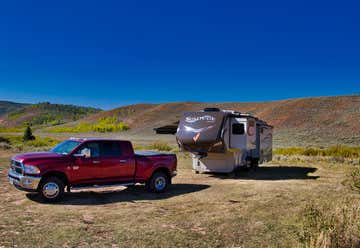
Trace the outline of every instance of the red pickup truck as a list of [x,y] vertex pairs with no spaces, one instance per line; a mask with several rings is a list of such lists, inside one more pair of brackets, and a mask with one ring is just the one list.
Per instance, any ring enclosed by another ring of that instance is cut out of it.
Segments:
[[148,190],[154,192],[163,192],[171,182],[171,178],[176,175],[177,161],[176,155],[172,154],[152,152],[134,152],[131,142],[122,140],[85,138],[69,139],[59,144],[48,152],[18,154],[11,159],[10,169],[8,175],[9,181],[18,189],[30,192],[37,192],[47,201],[58,201],[63,196],[65,188],[69,193],[71,189],[86,187],[91,187],[121,185],[127,186],[139,183],[145,183]]

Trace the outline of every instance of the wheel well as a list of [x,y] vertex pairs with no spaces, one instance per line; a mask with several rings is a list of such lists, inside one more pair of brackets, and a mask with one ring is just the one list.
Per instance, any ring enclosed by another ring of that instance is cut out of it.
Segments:
[[166,174],[168,178],[168,179],[171,183],[171,177],[170,170],[168,168],[164,167],[160,167],[156,169],[155,169],[153,173],[151,174],[153,175],[157,172],[162,172]]
[[48,172],[43,175],[40,183],[47,178],[52,177],[56,177],[63,181],[63,182],[65,186],[69,185],[69,182],[67,177],[65,173],[57,171],[50,171],[52,172]]

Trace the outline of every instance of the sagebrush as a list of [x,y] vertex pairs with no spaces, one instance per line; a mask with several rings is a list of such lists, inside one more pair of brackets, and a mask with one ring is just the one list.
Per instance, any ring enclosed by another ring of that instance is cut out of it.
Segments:
[[315,156],[330,156],[334,157],[353,158],[359,158],[360,156],[360,147],[340,146],[332,146],[334,147],[326,148],[302,148],[298,147],[286,148],[279,148],[274,150],[274,154],[281,155],[294,155]]

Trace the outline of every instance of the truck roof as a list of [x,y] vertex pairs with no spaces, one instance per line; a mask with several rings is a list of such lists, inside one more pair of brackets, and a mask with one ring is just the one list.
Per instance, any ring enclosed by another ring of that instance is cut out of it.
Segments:
[[112,138],[105,138],[89,137],[70,137],[69,140],[80,141],[78,142],[91,141],[125,141],[129,142],[131,141],[118,139]]

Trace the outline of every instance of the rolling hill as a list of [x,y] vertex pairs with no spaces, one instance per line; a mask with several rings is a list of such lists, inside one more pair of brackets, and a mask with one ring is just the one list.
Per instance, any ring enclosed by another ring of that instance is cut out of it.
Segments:
[[9,112],[15,111],[20,109],[30,104],[20,103],[18,103],[6,101],[0,101],[0,116],[1,116]]
[[273,125],[275,128],[275,133],[274,140],[275,146],[329,146],[338,144],[355,145],[360,145],[360,95],[354,95],[350,96],[324,97],[294,99],[266,102],[226,103],[205,103],[187,102],[156,104],[140,104],[127,106],[97,113],[81,120],[87,122],[93,122],[105,117],[116,117],[130,126],[129,134],[134,134],[153,135],[153,128],[171,124],[179,120],[183,113],[187,111],[196,111],[211,106],[217,107],[225,109],[230,109],[246,113],[251,113]]
[[96,108],[75,106],[76,105],[53,104],[46,102],[34,104],[24,104],[2,101],[4,102],[0,102],[0,125],[5,128],[14,127],[21,127],[26,123],[30,123],[34,126],[46,126],[57,125],[78,120],[92,114],[97,113],[102,110]]
[[[70,127],[85,123],[98,123],[107,118],[114,119],[118,122],[123,122],[131,128],[127,131],[119,132],[117,136],[125,136],[129,138],[140,137],[148,137],[152,139],[163,139],[162,135],[155,135],[153,129],[157,127],[173,124],[179,120],[184,112],[191,111],[197,111],[209,106],[235,110],[245,113],[250,113],[266,121],[274,126],[274,145],[278,147],[299,146],[322,146],[326,147],[339,144],[360,146],[360,95],[347,96],[304,98],[265,102],[204,103],[190,102],[182,102],[158,104],[138,104],[121,107],[106,111],[93,108],[87,108],[70,105],[43,103],[30,105],[13,103],[0,104],[0,124],[7,127],[20,126],[25,122],[30,122],[45,130],[49,130],[49,126]],[[174,140],[168,136],[167,140]]]

